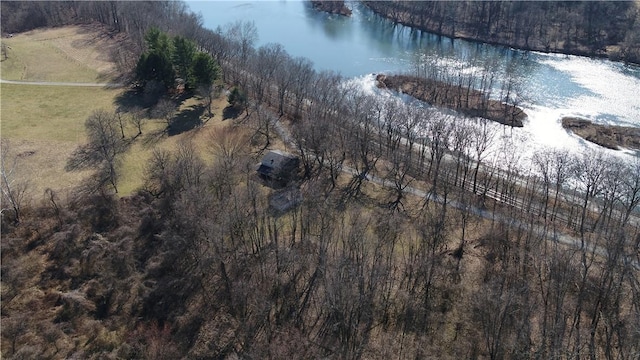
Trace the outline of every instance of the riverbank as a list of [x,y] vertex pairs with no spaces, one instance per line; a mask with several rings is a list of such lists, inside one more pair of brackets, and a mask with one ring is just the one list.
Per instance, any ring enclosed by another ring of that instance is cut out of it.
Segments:
[[311,4],[314,9],[332,14],[335,14],[345,16],[351,16],[352,12],[345,4],[344,1],[317,0],[310,0]]
[[562,127],[583,138],[588,141],[610,149],[617,150],[624,148],[636,150],[640,150],[640,128],[630,127],[595,124],[588,120],[570,117],[566,117],[562,119]]
[[377,86],[381,88],[386,88],[404,93],[435,106],[449,108],[471,117],[482,117],[506,125],[514,127],[523,127],[523,121],[527,115],[521,108],[494,100],[489,99],[480,91],[468,88],[461,87],[427,79],[404,75],[381,75],[376,76]]
[[[640,64],[640,42],[633,40],[618,40],[627,38],[634,39],[638,36],[632,31],[637,31],[625,26],[623,19],[611,24],[597,24],[607,28],[594,36],[595,26],[583,28],[581,17],[590,17],[594,15],[578,14],[569,22],[560,15],[555,15],[545,23],[532,23],[532,18],[537,16],[541,19],[560,12],[565,13],[572,9],[554,4],[559,9],[555,13],[549,7],[542,8],[536,4],[522,5],[518,8],[513,8],[506,4],[485,4],[481,1],[478,6],[450,6],[448,2],[446,7],[439,2],[424,4],[420,2],[391,2],[363,1],[362,3],[375,13],[396,23],[420,30],[452,38],[509,47],[523,50],[602,58],[636,64]],[[610,10],[617,13],[625,14],[624,10]],[[618,18],[623,15],[609,15]],[[533,30],[535,26],[539,27],[538,31]]]

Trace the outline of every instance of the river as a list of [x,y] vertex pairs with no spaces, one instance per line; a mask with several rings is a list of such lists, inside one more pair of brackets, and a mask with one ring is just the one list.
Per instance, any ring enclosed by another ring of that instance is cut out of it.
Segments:
[[[640,67],[600,59],[523,51],[497,46],[443,37],[402,26],[376,15],[358,2],[346,3],[354,11],[351,17],[326,14],[312,9],[309,3],[301,1],[186,1],[192,11],[202,14],[205,27],[214,29],[239,20],[254,21],[259,35],[257,46],[269,43],[281,43],[292,56],[302,56],[311,60],[317,70],[332,70],[359,84],[367,91],[376,92],[373,73],[411,72],[419,63],[444,69],[458,68],[464,71],[497,71],[500,75],[508,71],[513,72],[518,84],[518,95],[528,115],[524,128],[507,130],[501,125],[492,125],[504,141],[494,148],[517,145],[524,160],[544,148],[552,147],[578,152],[599,147],[565,131],[560,124],[563,116],[577,116],[598,123],[640,127]],[[605,150],[609,153],[629,159],[640,154],[636,152]]]

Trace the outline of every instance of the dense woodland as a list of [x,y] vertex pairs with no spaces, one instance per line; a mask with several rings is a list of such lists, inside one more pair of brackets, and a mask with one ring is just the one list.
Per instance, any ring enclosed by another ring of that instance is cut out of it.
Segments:
[[[2,2],[3,31],[19,31],[21,22],[5,23],[7,8],[48,26],[71,22],[98,21],[130,37],[128,52],[113,54],[130,73],[143,107],[94,113],[87,121],[88,149],[100,149],[92,158],[96,175],[68,195],[47,191],[43,199],[23,199],[22,179],[11,178],[11,166],[20,166],[2,144],[2,355],[7,358],[143,358],[147,359],[274,358],[386,359],[391,358],[577,358],[636,359],[640,354],[640,235],[637,220],[640,197],[640,161],[624,162],[600,150],[574,157],[551,149],[533,158],[534,173],[523,173],[518,165],[522,159],[510,148],[490,150],[499,135],[491,132],[486,122],[371,97],[344,83],[338,74],[315,71],[308,59],[290,57],[279,44],[254,48],[257,33],[252,23],[240,22],[210,31],[179,2],[74,2],[20,3]],[[119,121],[125,117],[136,123],[152,112],[166,114],[167,129],[176,127],[171,89],[158,89],[155,79],[141,83],[140,63],[152,53],[148,33],[153,27],[171,39],[187,39],[216,60],[235,112],[232,126],[212,133],[207,147],[215,160],[207,163],[188,141],[173,152],[157,151],[149,161],[144,187],[132,196],[117,197],[117,161],[127,142],[119,132]],[[254,165],[278,138],[300,157],[301,205],[283,214],[269,207],[271,189],[256,180]]]
[[606,56],[615,60],[623,59],[635,63],[640,63],[640,12],[637,2],[631,1],[440,1],[363,1],[367,6],[376,12],[397,22],[420,29],[448,36],[465,38],[525,49],[584,55]]

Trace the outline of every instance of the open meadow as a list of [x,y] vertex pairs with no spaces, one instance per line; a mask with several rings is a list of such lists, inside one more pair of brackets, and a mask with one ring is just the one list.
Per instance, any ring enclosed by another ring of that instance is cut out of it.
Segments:
[[[2,83],[0,88],[1,102],[1,136],[8,146],[2,149],[13,159],[17,155],[15,173],[16,180],[28,182],[27,198],[37,202],[48,187],[63,194],[77,185],[92,172],[88,171],[67,172],[65,168],[67,160],[77,146],[86,142],[84,122],[94,110],[115,111],[116,101],[129,89],[123,88],[22,84]],[[95,27],[83,26],[66,26],[66,27],[32,31],[2,39],[3,44],[7,45],[7,58],[2,60],[0,76],[4,80],[39,82],[102,83],[116,80],[115,66],[110,59],[110,53],[117,43]],[[215,115],[203,128],[169,137],[163,131],[166,124],[160,119],[146,119],[142,128],[143,134],[134,140],[124,158],[120,170],[119,190],[121,195],[128,195],[142,185],[145,165],[151,156],[154,148],[172,148],[184,138],[195,138],[197,144],[211,127],[227,124],[220,122],[222,110],[226,104],[226,99],[217,99],[213,105]],[[196,98],[188,98],[182,103],[178,113],[193,106],[200,101]],[[127,136],[133,138],[137,132],[133,125],[127,123]]]

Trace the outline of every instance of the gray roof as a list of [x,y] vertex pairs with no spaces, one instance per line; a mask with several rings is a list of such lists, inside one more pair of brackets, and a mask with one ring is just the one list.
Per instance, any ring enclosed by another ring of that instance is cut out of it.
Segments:
[[294,155],[277,150],[271,150],[264,156],[257,170],[260,173],[269,176],[274,175],[283,171],[287,171],[293,168],[297,167],[298,162],[298,158]]

